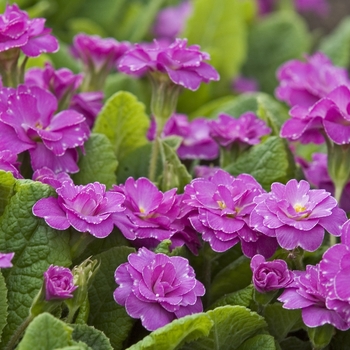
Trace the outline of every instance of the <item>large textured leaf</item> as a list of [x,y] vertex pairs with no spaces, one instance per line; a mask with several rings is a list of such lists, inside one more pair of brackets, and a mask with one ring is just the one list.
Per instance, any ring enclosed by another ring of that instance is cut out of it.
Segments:
[[340,23],[336,29],[330,34],[321,40],[319,50],[325,53],[329,57],[330,57],[335,65],[346,67],[349,67],[350,63],[350,17],[345,17]]
[[83,184],[83,185],[97,181],[104,184],[109,188],[114,184],[116,184],[116,177],[115,173],[117,168],[118,163],[111,144],[107,137],[102,134],[93,133],[85,144],[84,146],[86,154],[81,156],[78,164],[80,171],[72,177],[76,185],[77,184]]
[[220,306],[231,305],[238,305],[242,306],[249,307],[250,304],[253,298],[253,292],[254,288],[251,284],[245,288],[232,293],[226,294],[215,302],[209,309],[213,309]]
[[309,36],[306,25],[299,16],[291,11],[287,12],[278,12],[256,23],[250,34],[247,58],[243,71],[245,76],[257,78],[261,91],[272,93],[277,85],[277,81],[275,75],[277,69],[280,65],[288,60],[295,58],[301,58],[304,53],[307,52],[309,44]]
[[109,340],[104,333],[92,327],[85,324],[77,324],[72,326],[74,330],[73,333],[73,339],[76,341],[80,341],[85,343],[94,350],[113,350]]
[[49,313],[43,313],[36,317],[30,324],[26,330],[23,338],[18,347],[18,350],[39,349],[52,350],[67,346],[72,345],[72,335],[73,329],[63,322],[57,319]]
[[13,176],[10,172],[5,172],[2,170],[0,170],[0,214],[1,216],[3,212],[10,199],[13,194],[14,188],[16,181]]
[[4,278],[0,270],[0,343],[1,341],[1,336],[3,328],[5,327],[8,313],[7,310],[8,306],[7,299],[7,290]]
[[114,273],[117,267],[122,263],[126,262],[127,257],[130,253],[134,252],[134,248],[124,247],[115,247],[92,258],[100,260],[101,264],[94,278],[92,285],[89,290],[90,314],[88,324],[104,332],[109,339],[112,345],[115,350],[122,349],[124,341],[128,336],[134,321],[126,313],[125,308],[116,303],[113,298],[113,293],[117,286],[114,279]]
[[226,170],[235,176],[244,173],[251,174],[266,190],[270,190],[270,185],[274,182],[280,182],[284,183],[295,176],[295,165],[294,160],[285,140],[275,136],[267,138],[266,142],[260,144],[253,147],[247,152],[240,156],[237,161],[229,165]]
[[242,344],[237,350],[274,350],[276,349],[275,345],[275,341],[273,337],[270,335],[263,334],[259,334],[249,339]]
[[131,346],[128,350],[149,350],[156,349],[169,350],[178,349],[182,344],[208,335],[214,323],[207,314],[199,313],[175,320],[169,324],[156,330],[135,345]]
[[16,329],[27,317],[33,299],[41,287],[43,279],[43,273],[50,264],[65,266],[71,265],[69,241],[69,234],[65,231],[57,231],[49,227],[42,219],[34,217],[32,213],[32,207],[40,198],[49,196],[55,193],[52,188],[39,182],[28,180],[17,180],[13,188],[13,193],[0,219],[0,252],[7,252],[14,251],[13,267],[2,271],[5,278],[8,290],[8,322],[4,330],[2,340],[5,345]]
[[223,307],[219,307],[206,313],[215,322],[208,337],[202,338],[187,344],[182,348],[188,350],[215,350],[224,349],[226,350],[237,349],[243,342],[261,332],[266,327],[266,323],[262,317],[246,308],[241,306],[232,306],[228,305]]
[[129,154],[136,149],[146,144],[147,144],[146,134],[149,124],[149,120],[144,111],[145,108],[143,104],[138,101],[135,96],[130,93],[121,91],[116,93],[109,99],[107,101],[97,119],[94,128],[94,132],[105,134],[110,141],[118,161],[122,161]]

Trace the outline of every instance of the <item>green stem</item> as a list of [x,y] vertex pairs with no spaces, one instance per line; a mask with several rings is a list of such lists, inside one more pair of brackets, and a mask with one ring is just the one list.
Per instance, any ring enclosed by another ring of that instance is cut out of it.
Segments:
[[20,339],[21,339],[22,335],[34,317],[31,315],[25,319],[25,320],[17,329],[15,333],[12,336],[10,340],[5,349],[6,350],[11,350],[15,349],[16,346]]
[[160,141],[157,136],[157,138],[153,141],[152,146],[151,157],[150,161],[149,170],[149,177],[150,181],[155,182],[156,178],[157,169],[157,165],[160,148]]

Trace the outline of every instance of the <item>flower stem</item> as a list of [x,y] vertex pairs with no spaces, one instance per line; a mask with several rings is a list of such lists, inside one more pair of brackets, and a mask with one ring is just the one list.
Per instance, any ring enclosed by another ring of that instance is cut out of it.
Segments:
[[22,335],[34,317],[31,315],[24,320],[24,321],[17,329],[11,338],[5,349],[6,350],[11,350],[15,349],[16,346],[22,336]]

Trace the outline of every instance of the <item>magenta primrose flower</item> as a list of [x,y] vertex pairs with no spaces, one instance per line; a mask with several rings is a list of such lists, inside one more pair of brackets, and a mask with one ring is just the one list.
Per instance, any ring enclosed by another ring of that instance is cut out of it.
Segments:
[[5,11],[0,17],[0,53],[12,49],[19,48],[27,56],[32,57],[36,57],[43,53],[50,53],[58,51],[58,42],[56,38],[50,34],[51,30],[44,27],[46,19],[41,18],[30,19],[28,15],[25,11],[21,11],[16,4],[11,5],[7,4]]
[[140,248],[137,253],[130,254],[128,258],[128,262],[121,265],[115,270],[115,281],[119,286],[114,293],[114,299],[119,304],[125,306],[127,312],[131,317],[141,319],[142,326],[151,331],[155,330],[169,323],[175,319],[203,311],[202,301],[199,297],[204,295],[205,291],[203,284],[196,279],[194,270],[189,264],[188,260],[182,257],[176,256],[170,257],[166,255],[154,253],[145,248]]
[[74,57],[81,60],[85,66],[96,71],[103,69],[110,70],[115,66],[124,53],[128,51],[130,47],[130,43],[126,42],[119,42],[113,38],[102,38],[97,35],[88,35],[84,33],[78,33],[73,39],[73,44],[71,48],[71,52]]
[[336,200],[332,197],[330,193],[320,189],[310,190],[310,184],[304,180],[298,181],[292,178],[286,185],[279,183],[273,183],[271,186],[271,192],[262,194],[256,197],[254,201],[257,205],[253,210],[250,217],[250,226],[261,232],[269,237],[275,237],[281,247],[290,250],[300,247],[308,251],[314,251],[321,246],[324,236],[325,229],[331,234],[335,236],[341,236],[341,227],[346,220],[345,212],[337,206]]
[[73,279],[73,275],[70,269],[63,267],[50,265],[46,272],[44,272],[45,294],[45,299],[48,301],[56,299],[67,299],[73,297],[73,292],[79,287],[74,285]]
[[301,309],[303,322],[309,327],[318,327],[326,324],[330,324],[340,330],[346,330],[350,328],[350,321],[349,316],[350,312],[349,303],[338,300],[334,306],[330,307],[329,303],[334,304],[335,300],[329,297],[329,292],[328,287],[323,282],[320,263],[315,266],[307,265],[305,271],[293,271],[294,279],[292,283],[286,287],[284,291],[278,300],[282,302],[285,309]]
[[51,93],[38,87],[34,86],[29,87],[21,84],[17,89],[7,88],[0,89],[0,136],[3,136],[1,140],[0,147],[11,151],[16,154],[29,149],[33,171],[46,166],[56,172],[64,171],[69,172],[76,172],[79,170],[76,164],[77,158],[77,153],[76,148],[83,145],[90,135],[90,131],[85,122],[85,117],[73,110],[64,110],[55,115],[54,113],[57,108],[57,100]]
[[197,90],[202,82],[208,82],[212,80],[219,80],[219,75],[213,67],[204,61],[210,59],[208,54],[200,51],[200,47],[196,45],[187,46],[187,39],[176,39],[173,43],[168,46],[160,43],[155,40],[153,45],[145,44],[136,44],[134,49],[127,52],[121,59],[118,67],[121,72],[134,75],[141,75],[147,72],[160,72],[168,75],[170,79],[174,84],[179,85],[191,90]]
[[239,93],[244,93],[255,92],[259,91],[258,81],[252,78],[247,78],[243,76],[236,76],[232,83],[232,88],[234,92]]
[[218,157],[219,153],[219,148],[217,144],[210,136],[210,127],[207,119],[203,118],[196,118],[192,121],[188,121],[188,116],[181,114],[173,114],[164,126],[163,132],[162,136],[168,136],[175,135],[183,137],[183,141],[182,142],[177,150],[180,159],[199,159],[212,160]]
[[182,2],[177,6],[169,7],[162,9],[158,14],[156,18],[155,24],[153,28],[153,32],[157,38],[163,38],[173,40],[182,32],[185,26],[187,20],[193,11],[193,7],[190,1],[187,0]]
[[15,253],[11,252],[13,253],[0,253],[0,269],[3,268],[9,268],[13,266],[12,262],[11,261],[13,258]]
[[140,240],[148,240],[147,246],[156,246],[161,240],[170,239],[175,232],[180,231],[183,225],[176,220],[180,210],[180,199],[176,193],[176,189],[172,189],[163,193],[147,178],[140,178],[136,180],[129,176],[124,185],[114,186],[112,190],[117,194],[125,196],[125,212],[116,215],[115,225],[119,228],[124,236],[131,241]]
[[56,189],[62,186],[63,182],[68,181],[72,181],[72,180],[68,174],[64,172],[56,173],[55,173],[50,169],[45,167],[40,169],[39,169],[34,172],[32,178],[35,181],[39,181],[41,182],[49,185]]
[[266,261],[262,255],[256,254],[252,259],[250,265],[251,269],[253,273],[253,278],[252,280],[255,288],[258,292],[263,293],[274,291],[278,289],[284,288],[290,284],[293,280],[293,274],[288,268],[287,264],[284,260],[278,259],[271,261]]
[[302,12],[314,12],[320,15],[326,15],[329,11],[329,7],[327,1],[328,0],[294,0],[297,11]]
[[254,145],[260,143],[260,138],[265,135],[269,134],[271,130],[266,124],[266,122],[260,119],[252,112],[246,112],[239,117],[238,119],[226,114],[220,114],[216,120],[210,120],[210,134],[222,147],[230,147],[233,143],[237,143],[243,146],[246,145]]
[[320,52],[318,52],[311,56],[306,56],[306,62],[295,60],[288,61],[279,68],[277,72],[277,77],[280,83],[275,92],[277,98],[284,101],[292,107],[299,106],[307,109],[316,103],[320,99],[327,96],[332,90],[341,85],[350,86],[346,69],[334,66],[328,57]]
[[75,186],[72,181],[64,181],[62,186],[56,189],[58,197],[43,198],[36,202],[32,210],[34,215],[45,219],[45,222],[51,227],[58,230],[64,230],[72,226],[79,232],[88,232],[92,235],[98,238],[105,238],[111,233],[114,227],[114,214],[126,210],[123,206],[125,197],[122,194],[110,191],[106,191],[106,186],[97,182],[84,185]]
[[223,170],[218,170],[213,176],[208,179],[198,178],[191,181],[185,188],[185,194],[188,199],[184,199],[184,203],[193,208],[197,208],[199,214],[190,216],[189,219],[192,225],[202,236],[203,240],[208,242],[213,250],[219,252],[224,252],[240,242],[242,246],[242,250],[245,255],[251,257],[258,253],[268,257],[272,256],[277,246],[275,239],[269,239],[253,229],[249,225],[249,217],[256,204],[254,202],[254,198],[264,192],[259,183],[251,176],[247,174],[241,174],[235,178]]

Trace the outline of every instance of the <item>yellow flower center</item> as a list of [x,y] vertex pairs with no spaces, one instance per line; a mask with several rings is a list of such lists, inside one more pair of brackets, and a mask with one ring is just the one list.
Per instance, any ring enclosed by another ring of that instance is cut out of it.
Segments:
[[226,208],[226,204],[222,201],[217,201],[218,205],[219,205],[220,209],[225,209]]
[[294,205],[294,208],[297,213],[298,213],[302,212],[306,210],[306,207],[303,206],[299,204],[295,204],[297,205]]

